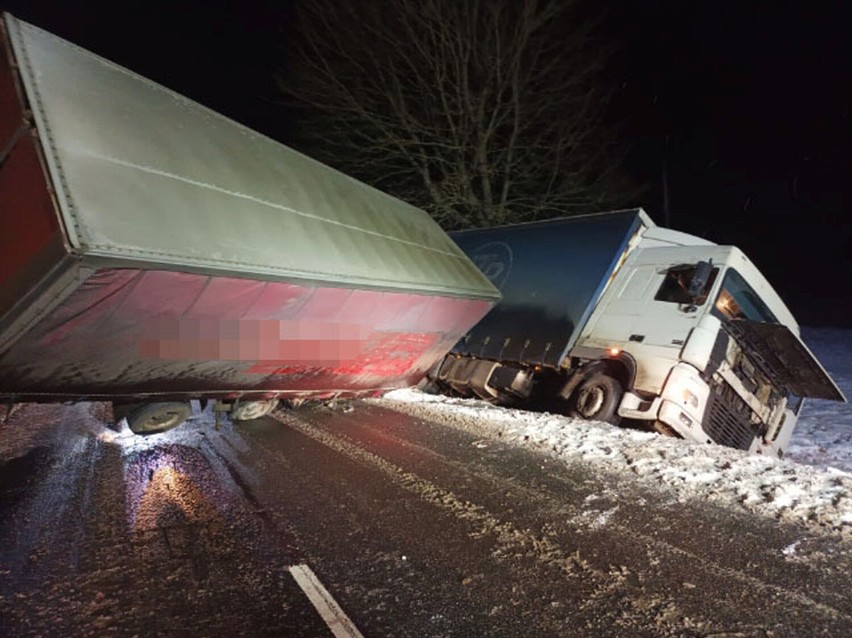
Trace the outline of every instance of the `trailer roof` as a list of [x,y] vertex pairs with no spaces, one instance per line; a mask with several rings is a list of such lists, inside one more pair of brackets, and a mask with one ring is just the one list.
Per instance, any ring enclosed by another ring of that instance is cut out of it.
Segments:
[[213,270],[254,277],[320,280],[346,286],[371,286],[497,299],[497,291],[428,214],[288,148],[147,79],[5,13],[5,23],[49,167],[70,248],[78,254],[148,264],[153,268]]

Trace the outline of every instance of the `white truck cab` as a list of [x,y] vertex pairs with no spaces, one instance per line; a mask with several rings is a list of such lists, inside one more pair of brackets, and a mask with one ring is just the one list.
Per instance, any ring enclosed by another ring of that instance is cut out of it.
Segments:
[[[795,426],[804,395],[841,400],[843,396],[800,339],[798,324],[771,285],[740,249],[730,246],[719,246],[690,235],[655,227],[646,231],[606,289],[578,341],[578,346],[617,349],[630,354],[637,364],[633,387],[625,393],[617,412],[621,417],[654,420],[658,429],[669,430],[686,439],[718,443],[745,450],[781,456]],[[706,263],[707,275],[697,295],[688,294],[699,263]]]
[[454,350],[432,377],[457,392],[517,405],[540,403],[550,397],[559,398],[568,414],[614,422],[624,419],[643,422],[661,432],[697,442],[715,443],[753,452],[782,456],[792,434],[805,396],[845,401],[842,394],[799,337],[799,327],[790,311],[755,265],[736,247],[719,245],[685,233],[659,227],[640,209],[461,233],[460,245],[504,292],[504,299]]

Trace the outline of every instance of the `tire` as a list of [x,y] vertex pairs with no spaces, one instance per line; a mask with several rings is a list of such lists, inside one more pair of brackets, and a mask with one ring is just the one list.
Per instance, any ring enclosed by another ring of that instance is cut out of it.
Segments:
[[131,431],[139,435],[149,435],[164,432],[180,425],[191,415],[192,410],[188,402],[160,402],[144,404],[126,413],[126,420]]
[[572,395],[572,404],[571,415],[583,419],[605,421],[617,426],[620,420],[617,410],[624,393],[623,385],[611,376],[597,371],[581,382]]
[[275,409],[278,405],[278,399],[268,399],[266,400],[257,400],[241,401],[233,405],[228,417],[233,421],[247,421],[257,419],[267,415]]
[[442,389],[439,383],[435,380],[429,377],[424,377],[421,381],[416,387],[423,392],[427,394],[435,395],[442,394]]

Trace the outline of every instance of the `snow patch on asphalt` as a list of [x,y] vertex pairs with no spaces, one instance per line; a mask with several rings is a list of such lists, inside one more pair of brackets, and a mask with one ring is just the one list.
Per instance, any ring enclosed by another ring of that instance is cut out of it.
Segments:
[[462,428],[478,437],[489,437],[546,452],[567,463],[584,463],[604,472],[627,474],[631,481],[640,481],[646,485],[663,486],[675,500],[683,501],[699,499],[821,529],[830,529],[852,537],[852,473],[829,467],[814,467],[787,460],[774,459],[719,446],[694,444],[652,433],[620,429],[605,423],[589,422],[546,413],[535,413],[493,406],[482,401],[431,395],[415,390],[396,390],[377,400],[383,406],[415,416]]

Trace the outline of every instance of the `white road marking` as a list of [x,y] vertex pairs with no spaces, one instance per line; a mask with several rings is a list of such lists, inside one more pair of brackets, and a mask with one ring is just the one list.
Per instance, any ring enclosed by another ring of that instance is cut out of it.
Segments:
[[363,636],[318,579],[311,569],[306,564],[292,566],[288,568],[294,579],[307,596],[336,638],[363,638]]

